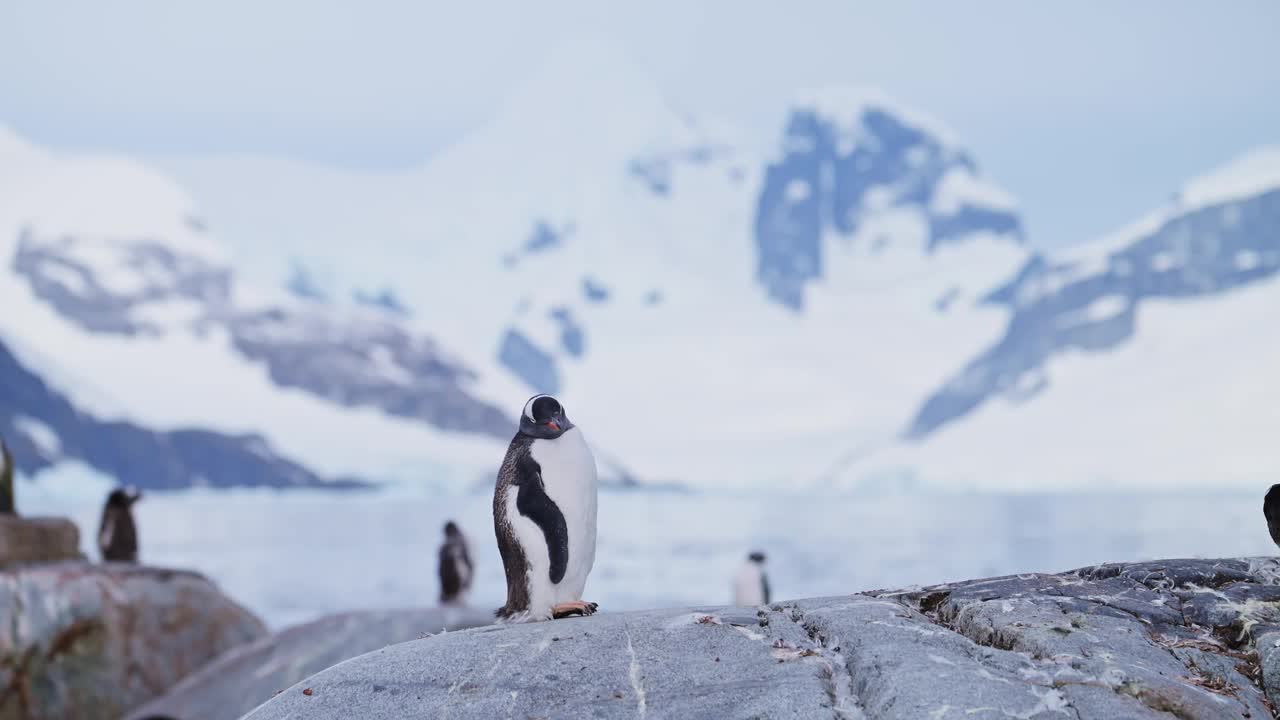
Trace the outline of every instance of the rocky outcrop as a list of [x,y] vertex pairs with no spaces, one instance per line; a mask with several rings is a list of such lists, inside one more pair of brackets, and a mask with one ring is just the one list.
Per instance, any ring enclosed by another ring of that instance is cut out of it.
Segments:
[[221,593],[210,581],[194,573],[118,564],[94,565],[72,562],[0,572],[0,720],[117,719],[128,710],[160,694],[219,654],[267,633],[261,621]]
[[287,629],[230,651],[183,680],[164,695],[129,714],[128,720],[164,717],[176,720],[235,720],[284,689],[313,674],[350,658],[396,643],[417,639],[433,633],[491,624],[493,612],[458,608],[423,609],[351,612],[333,615]]
[[1029,574],[898,591],[784,602],[761,608],[704,608],[615,614],[518,626],[492,626],[405,643],[359,657],[302,681],[247,716],[251,720],[430,717],[647,718],[985,718],[1270,718],[1280,693],[1280,564],[1276,560],[1170,560],[1097,566],[1060,574]]
[[0,515],[0,569],[26,565],[83,559],[79,547],[79,532],[77,527],[70,519],[55,517],[24,518],[12,515]]

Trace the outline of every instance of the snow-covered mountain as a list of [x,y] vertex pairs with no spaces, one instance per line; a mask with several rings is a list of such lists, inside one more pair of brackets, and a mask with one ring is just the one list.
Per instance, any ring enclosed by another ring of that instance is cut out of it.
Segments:
[[[130,160],[48,154],[7,133],[0,142],[0,431],[13,439],[25,472],[73,459],[143,485],[312,485],[345,479],[416,482],[461,489],[493,474],[524,398],[537,391],[558,393],[612,477],[723,487],[919,482],[1009,487],[1155,481],[1167,430],[1184,455],[1200,452],[1178,477],[1250,481],[1275,467],[1278,454],[1255,441],[1277,403],[1248,400],[1243,389],[1274,399],[1278,387],[1261,369],[1277,352],[1262,316],[1276,301],[1277,202],[1265,178],[1280,162],[1266,154],[1189,186],[1181,200],[1116,238],[1047,257],[1028,249],[1014,200],[983,177],[974,158],[947,128],[876,93],[836,88],[802,93],[788,109],[773,148],[760,154],[727,125],[677,113],[646,76],[606,46],[588,44],[555,52],[492,119],[421,167],[387,174],[355,174],[254,157],[164,161],[163,166],[211,208],[211,224],[178,182]],[[148,475],[163,460],[163,481]]]
[[1280,422],[1280,235],[1280,148],[1260,149],[1188,184],[1169,205],[1112,236],[1058,253],[1031,257],[1016,275],[993,289],[983,301],[1010,312],[1002,338],[968,360],[948,382],[927,397],[895,446],[859,459],[841,471],[850,484],[892,479],[1003,488],[1092,486],[1109,487],[1151,482],[1166,487],[1201,487],[1211,484],[1264,487],[1280,476],[1280,455],[1273,435]]
[[13,445],[20,469],[29,474],[62,461],[80,461],[119,479],[153,487],[252,485],[316,485],[342,478],[384,479],[407,464],[439,482],[444,467],[468,470],[468,482],[508,434],[510,414],[474,390],[476,374],[434,340],[372,310],[321,308],[241,286],[223,248],[207,233],[190,199],[172,182],[141,165],[117,158],[61,156],[44,152],[5,131],[0,137],[0,257],[6,258],[0,290],[0,433]]
[[1007,195],[979,179],[974,162],[948,132],[876,95],[836,90],[807,93],[796,102],[769,156],[754,154],[722,127],[675,113],[645,75],[619,60],[605,73],[561,52],[489,123],[421,168],[395,180],[415,209],[382,207],[400,220],[397,235],[326,247],[327,266],[359,269],[360,282],[392,287],[418,320],[469,358],[487,363],[480,375],[517,380],[526,392],[555,392],[594,441],[641,478],[718,485],[794,484],[819,474],[848,439],[885,440],[907,421],[919,398],[943,382],[956,361],[995,341],[1003,328],[1003,310],[975,302],[1025,262],[1018,221]]

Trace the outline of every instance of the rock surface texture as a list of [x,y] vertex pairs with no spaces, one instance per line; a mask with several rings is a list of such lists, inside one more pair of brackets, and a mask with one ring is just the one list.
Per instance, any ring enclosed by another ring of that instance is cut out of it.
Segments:
[[1059,574],[1028,574],[900,591],[783,602],[766,607],[647,611],[517,626],[491,626],[404,643],[356,658],[302,681],[247,716],[252,720],[367,718],[899,718],[906,720],[978,718],[1270,718],[1280,697],[1280,563],[1272,559],[1178,560],[1097,566]]
[[257,618],[222,594],[210,581],[194,573],[118,564],[94,565],[72,562],[0,571],[0,720],[117,719],[133,707],[156,696],[225,651],[266,634],[266,628]]
[[12,515],[0,515],[0,569],[26,565],[83,559],[79,547],[79,531],[75,524],[67,518],[51,517],[28,518]]
[[350,658],[393,644],[421,638],[429,634],[489,624],[494,620],[492,611],[432,608],[408,610],[365,611],[337,614],[292,627],[229,651],[182,681],[163,696],[130,713],[127,720],[141,720],[156,716],[182,720],[236,720],[280,691],[313,674]]

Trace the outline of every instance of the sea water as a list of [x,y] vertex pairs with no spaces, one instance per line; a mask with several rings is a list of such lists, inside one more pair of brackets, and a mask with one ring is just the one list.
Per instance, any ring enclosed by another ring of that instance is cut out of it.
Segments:
[[[933,494],[868,497],[823,494],[606,491],[600,497],[597,559],[585,595],[606,611],[730,603],[732,575],[751,550],[764,551],[774,599],[825,596],[1026,572],[1053,572],[1107,562],[1179,557],[1215,557],[1275,554],[1261,512],[1261,493],[1183,494]],[[199,571],[276,628],[349,609],[429,606],[438,602],[437,553],[445,520],[456,520],[470,539],[477,575],[470,604],[494,609],[504,600],[505,586],[492,526],[491,498],[486,494],[439,497],[370,493],[240,491],[149,494],[135,508],[144,563]],[[79,524],[86,553],[94,559],[99,506],[85,499],[31,498],[26,514],[68,514]]]

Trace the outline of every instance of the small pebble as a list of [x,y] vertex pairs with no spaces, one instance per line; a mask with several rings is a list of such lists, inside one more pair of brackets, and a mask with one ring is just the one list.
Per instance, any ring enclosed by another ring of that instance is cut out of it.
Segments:
[[302,691],[304,695],[309,696],[313,695],[313,691],[311,688],[307,688]]

